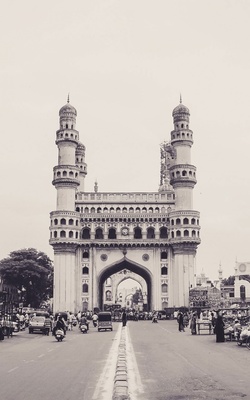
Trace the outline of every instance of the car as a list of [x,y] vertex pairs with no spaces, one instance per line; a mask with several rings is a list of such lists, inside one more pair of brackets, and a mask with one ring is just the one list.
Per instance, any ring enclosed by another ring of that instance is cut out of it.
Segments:
[[45,334],[47,329],[45,325],[45,317],[41,316],[36,316],[32,317],[29,323],[29,332],[30,334],[34,332],[40,332]]

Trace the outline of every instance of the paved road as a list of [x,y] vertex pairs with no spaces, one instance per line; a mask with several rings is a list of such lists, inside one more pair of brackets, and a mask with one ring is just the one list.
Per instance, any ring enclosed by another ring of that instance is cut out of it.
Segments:
[[115,356],[116,348],[112,349],[117,342],[118,324],[114,324],[114,331],[98,332],[92,326],[87,334],[82,334],[76,327],[72,332],[68,332],[63,342],[57,342],[54,337],[40,334],[29,334],[25,332],[20,332],[13,337],[0,342],[0,400],[92,400],[111,399],[112,395],[114,371],[116,360],[110,365],[106,365],[106,360]]
[[196,336],[191,335],[189,328],[184,332],[178,332],[177,321],[160,321],[157,325],[147,321],[132,322],[128,324],[128,334],[131,339],[139,373],[138,390],[133,389],[134,398],[146,400],[152,399],[157,400],[178,400],[182,399],[199,400],[203,399],[222,400],[250,399],[250,351],[245,347],[238,347],[235,342],[216,343],[214,335],[201,334]]
[[[192,336],[188,328],[183,334],[178,332],[176,321],[161,321],[157,324],[153,324],[149,321],[129,322],[125,328],[127,363],[130,400],[200,400],[204,399],[213,400],[223,400],[250,399],[250,351],[243,347],[239,347],[233,342],[215,343],[215,336],[205,334]],[[0,400],[111,400],[121,329],[121,323],[114,323],[114,332],[99,332],[91,327],[90,332],[84,336],[77,328],[72,332],[68,332],[64,342],[58,344],[52,336],[47,337],[39,334],[20,333],[11,339],[6,339],[0,343]]]

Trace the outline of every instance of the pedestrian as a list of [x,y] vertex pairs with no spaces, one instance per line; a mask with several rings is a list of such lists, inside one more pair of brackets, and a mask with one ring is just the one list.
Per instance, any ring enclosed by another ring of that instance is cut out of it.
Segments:
[[223,319],[221,313],[222,312],[217,312],[217,318],[215,324],[215,330],[216,338],[216,342],[225,342],[224,329],[224,324]]
[[181,331],[185,332],[184,328],[183,313],[181,312],[180,311],[177,317],[177,320],[180,333],[181,332],[183,332]]
[[2,325],[0,322],[0,341],[4,340],[4,335]]
[[215,332],[215,325],[216,319],[214,315],[214,312],[211,312],[210,319],[213,331],[214,334]]
[[123,326],[126,326],[127,320],[127,315],[125,311],[125,309],[122,314],[122,322]]
[[44,322],[45,327],[45,331],[44,333],[49,336],[50,331],[51,333],[52,328],[52,324],[50,316],[49,315],[45,317],[45,324]]
[[192,315],[190,325],[191,333],[192,335],[197,334],[196,323],[197,318],[197,314],[194,312]]

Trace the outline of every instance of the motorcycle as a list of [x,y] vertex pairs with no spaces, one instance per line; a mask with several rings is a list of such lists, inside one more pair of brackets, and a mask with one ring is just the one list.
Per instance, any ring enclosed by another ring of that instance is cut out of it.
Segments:
[[158,320],[156,315],[153,315],[152,319],[152,323],[158,323]]
[[25,330],[26,324],[25,326],[25,321],[20,321],[19,324],[19,330],[21,331]]
[[64,336],[64,331],[61,329],[57,329],[55,333],[55,338],[56,338],[58,342],[63,340]]
[[86,324],[82,324],[81,326],[80,324],[80,331],[83,333],[87,333],[88,329],[87,325]]

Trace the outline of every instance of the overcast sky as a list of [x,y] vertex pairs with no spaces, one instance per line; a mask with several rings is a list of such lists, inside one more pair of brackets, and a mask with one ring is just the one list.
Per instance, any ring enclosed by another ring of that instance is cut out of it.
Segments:
[[57,148],[55,144],[55,133],[59,126],[58,110],[65,104],[70,91],[70,102],[78,110],[77,127],[80,133],[80,139],[86,147],[88,174],[86,178],[86,191],[93,191],[95,178],[101,191],[158,191],[160,176],[160,143],[170,139],[170,132],[173,128],[172,109],[179,104],[180,92],[184,103],[190,110],[190,127],[193,131],[192,163],[197,167],[197,184],[194,190],[194,208],[200,212],[201,236],[202,242],[197,251],[197,272],[204,271],[211,279],[216,279],[220,262],[225,278],[234,273],[235,260],[250,261],[250,192],[249,188],[250,140],[250,23],[250,0],[172,0],[97,0],[93,1],[77,0],[12,1],[2,3],[0,20],[1,118],[0,170],[1,186],[1,233],[0,258],[6,257],[11,251],[27,247],[34,247],[46,253],[53,259],[53,249],[49,245],[49,212],[56,208],[56,189],[51,185],[53,168],[57,163]]

